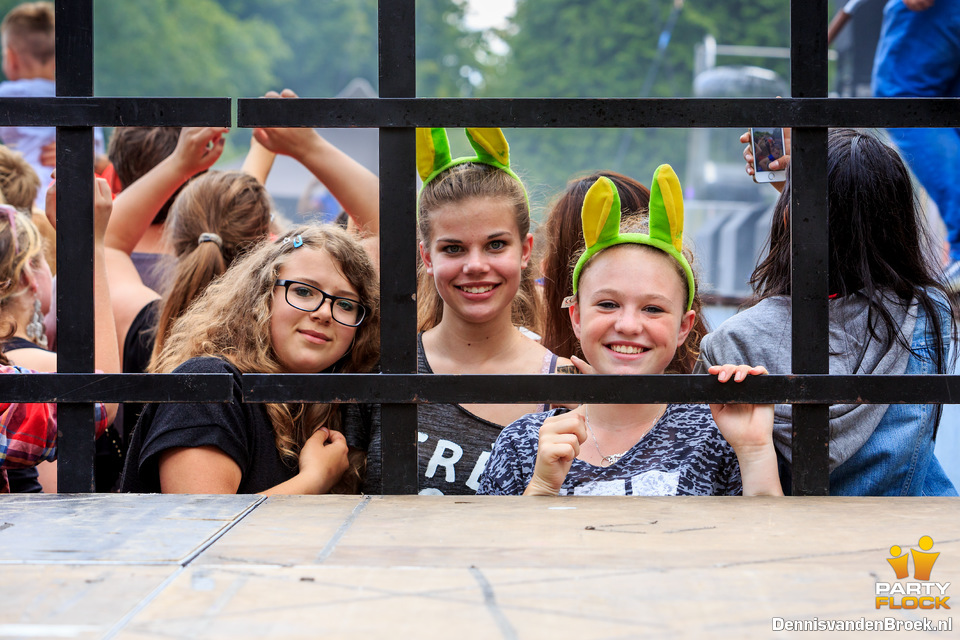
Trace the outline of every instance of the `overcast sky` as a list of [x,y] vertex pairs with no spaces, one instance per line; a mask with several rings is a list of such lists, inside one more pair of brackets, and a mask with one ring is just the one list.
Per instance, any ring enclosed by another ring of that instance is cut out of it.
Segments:
[[468,0],[467,26],[474,29],[478,29],[493,26],[502,26],[506,16],[513,14],[515,10],[515,0]]

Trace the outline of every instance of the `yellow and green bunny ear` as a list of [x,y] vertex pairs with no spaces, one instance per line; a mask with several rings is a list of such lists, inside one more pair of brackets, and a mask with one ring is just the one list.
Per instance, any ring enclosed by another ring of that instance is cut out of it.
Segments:
[[581,214],[584,239],[588,250],[599,242],[606,243],[616,238],[619,234],[621,204],[618,192],[614,184],[609,178],[601,177],[590,188],[585,196]]
[[417,169],[421,179],[425,182],[453,161],[446,132],[443,128],[417,128]]
[[664,251],[680,264],[686,276],[688,293],[686,309],[691,309],[695,293],[695,281],[691,267],[682,253],[683,209],[682,191],[676,174],[669,165],[660,165],[654,175],[649,210],[649,224],[650,234],[630,233],[620,234],[621,202],[615,185],[609,178],[601,177],[590,187],[585,196],[581,214],[586,249],[577,262],[573,274],[573,294],[577,293],[580,274],[588,261],[603,250],[615,245],[631,243],[648,245]]
[[650,218],[649,226],[651,238],[657,239],[670,244],[678,251],[682,251],[684,210],[682,193],[678,177],[670,165],[665,164],[659,166],[653,176],[649,206]]
[[466,128],[466,135],[472,147],[476,151],[479,162],[492,165],[509,171],[510,167],[509,154],[509,146],[500,128]]
[[477,155],[452,159],[447,134],[443,128],[431,128],[429,129],[417,129],[417,168],[424,186],[446,170],[459,164],[474,163],[490,165],[505,172],[523,186],[522,181],[510,167],[509,146],[500,128],[466,128],[467,138]]

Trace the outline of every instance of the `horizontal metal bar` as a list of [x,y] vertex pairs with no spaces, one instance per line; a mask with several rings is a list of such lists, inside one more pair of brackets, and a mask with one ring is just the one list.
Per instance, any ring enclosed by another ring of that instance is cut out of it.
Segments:
[[748,127],[760,122],[778,126],[807,127],[960,127],[960,98],[810,98],[805,99],[735,98],[515,98],[481,99],[459,98],[305,98],[297,100],[243,98],[238,100],[238,127],[314,126],[319,127],[415,127],[419,126],[540,127],[572,128],[583,127]]
[[656,375],[637,377],[601,375],[455,375],[373,374],[313,375],[293,374],[246,374],[242,377],[245,402],[331,402],[418,403],[605,402],[609,403],[698,402],[732,403],[750,402],[799,404],[864,403],[889,404],[960,403],[960,376],[930,375],[888,376],[874,375],[846,376],[821,374],[803,375],[771,375],[751,378],[741,383],[720,383],[711,375]]
[[[960,375],[848,376],[819,374],[801,375],[773,375],[751,378],[743,383],[720,383],[708,375],[612,376],[352,374],[328,375],[283,374],[246,374],[242,376],[245,402],[348,402],[405,403],[616,402],[754,402],[800,404],[863,403],[895,404],[960,403]],[[227,374],[116,374],[66,373],[62,374],[9,374],[0,376],[0,402],[131,402],[152,403],[231,402],[233,377]]]
[[231,126],[231,98],[61,97],[51,98],[0,98],[0,126],[64,126],[79,127],[92,126],[107,127],[130,126]]
[[8,374],[0,376],[0,402],[132,402],[145,403],[228,402],[232,400],[234,379],[231,374],[119,374],[61,373],[57,374]]

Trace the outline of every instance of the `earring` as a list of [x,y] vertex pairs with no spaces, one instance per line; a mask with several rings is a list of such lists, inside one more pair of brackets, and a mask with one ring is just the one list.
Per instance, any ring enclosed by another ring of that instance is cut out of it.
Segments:
[[35,297],[33,315],[26,327],[27,338],[45,350],[47,347],[47,338],[45,334],[44,319],[42,312],[42,306],[39,299]]

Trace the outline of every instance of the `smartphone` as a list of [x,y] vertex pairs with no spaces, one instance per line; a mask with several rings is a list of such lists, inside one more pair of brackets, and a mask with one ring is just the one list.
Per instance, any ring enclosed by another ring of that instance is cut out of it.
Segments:
[[755,162],[755,172],[753,178],[756,183],[783,182],[786,178],[786,170],[770,171],[769,166],[772,161],[777,160],[783,156],[785,147],[783,129],[767,127],[763,128],[750,128],[752,149]]

